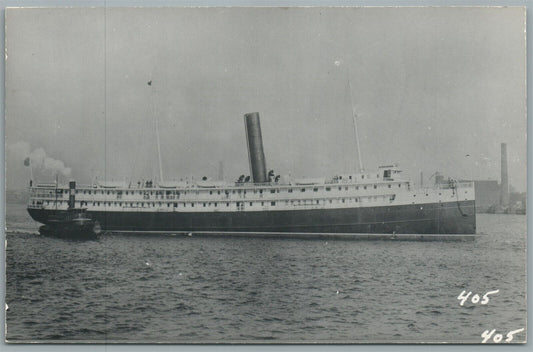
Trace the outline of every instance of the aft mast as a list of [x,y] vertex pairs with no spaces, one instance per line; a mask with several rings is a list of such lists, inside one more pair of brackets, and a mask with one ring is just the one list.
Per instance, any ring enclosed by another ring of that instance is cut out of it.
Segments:
[[157,144],[158,155],[159,167],[159,172],[160,182],[164,182],[163,175],[162,166],[162,162],[160,146],[160,141],[158,125],[158,119],[156,115],[155,117],[156,136]]
[[151,80],[147,83],[151,88],[151,95],[152,111],[155,122],[156,135],[156,139],[158,155],[159,176],[160,182],[164,182],[163,176],[162,165],[161,151],[160,146],[160,141],[158,123],[158,118],[156,112],[156,106],[154,100],[155,87],[152,87],[152,80]]
[[359,140],[357,122],[357,115],[354,104],[353,97],[352,88],[350,78],[348,72],[348,78],[349,92],[352,110],[352,114],[353,122],[354,132],[356,143],[357,152],[358,154],[359,172],[364,172],[364,171]]

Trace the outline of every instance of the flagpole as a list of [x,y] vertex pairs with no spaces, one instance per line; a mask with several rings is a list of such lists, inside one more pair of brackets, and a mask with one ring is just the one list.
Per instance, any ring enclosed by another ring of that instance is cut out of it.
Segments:
[[29,159],[30,176],[30,182],[34,181],[33,180],[33,175],[32,168],[31,159]]
[[31,161],[30,157],[27,157],[24,161],[24,166],[29,167],[30,169],[30,187],[32,186],[33,176]]

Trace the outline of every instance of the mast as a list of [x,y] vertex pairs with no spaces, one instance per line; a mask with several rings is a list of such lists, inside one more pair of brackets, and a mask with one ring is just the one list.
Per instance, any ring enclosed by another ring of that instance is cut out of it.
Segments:
[[152,111],[155,122],[156,136],[157,150],[158,154],[158,158],[159,176],[160,182],[164,181],[163,177],[162,164],[161,152],[160,145],[160,141],[158,125],[158,119],[156,111],[156,107],[154,99],[155,87],[152,87],[152,79],[147,83],[147,85],[153,88],[151,90],[151,95]]
[[361,155],[361,151],[359,141],[358,131],[357,124],[357,115],[355,109],[353,98],[351,82],[349,76],[349,72],[348,74],[348,78],[349,92],[352,110],[352,113],[354,132],[356,142],[356,146],[358,155],[359,171],[364,172],[363,164]]
[[162,164],[161,154],[160,145],[160,141],[158,125],[158,120],[156,115],[155,118],[156,133],[157,145],[158,154],[159,168],[159,172],[160,182],[162,182],[164,181],[163,177]]

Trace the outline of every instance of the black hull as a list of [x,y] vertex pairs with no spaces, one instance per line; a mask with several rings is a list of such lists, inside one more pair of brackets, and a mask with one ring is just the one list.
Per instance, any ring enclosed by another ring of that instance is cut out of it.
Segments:
[[[143,232],[226,232],[331,233],[436,234],[475,234],[476,228],[475,205],[474,201],[462,201],[460,202],[436,203],[338,209],[319,209],[280,211],[235,212],[142,212],[88,211],[94,220],[98,221],[104,231]],[[55,210],[49,210],[28,208],[29,213],[34,220],[46,224],[48,219],[54,214]]]

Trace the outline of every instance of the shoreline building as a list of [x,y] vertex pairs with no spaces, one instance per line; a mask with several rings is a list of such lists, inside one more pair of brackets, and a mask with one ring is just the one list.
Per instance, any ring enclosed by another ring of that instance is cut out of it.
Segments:
[[507,144],[501,142],[500,177],[500,183],[496,180],[474,180],[475,187],[476,213],[502,213],[525,214],[526,208],[526,193],[510,193],[510,189],[508,177]]

